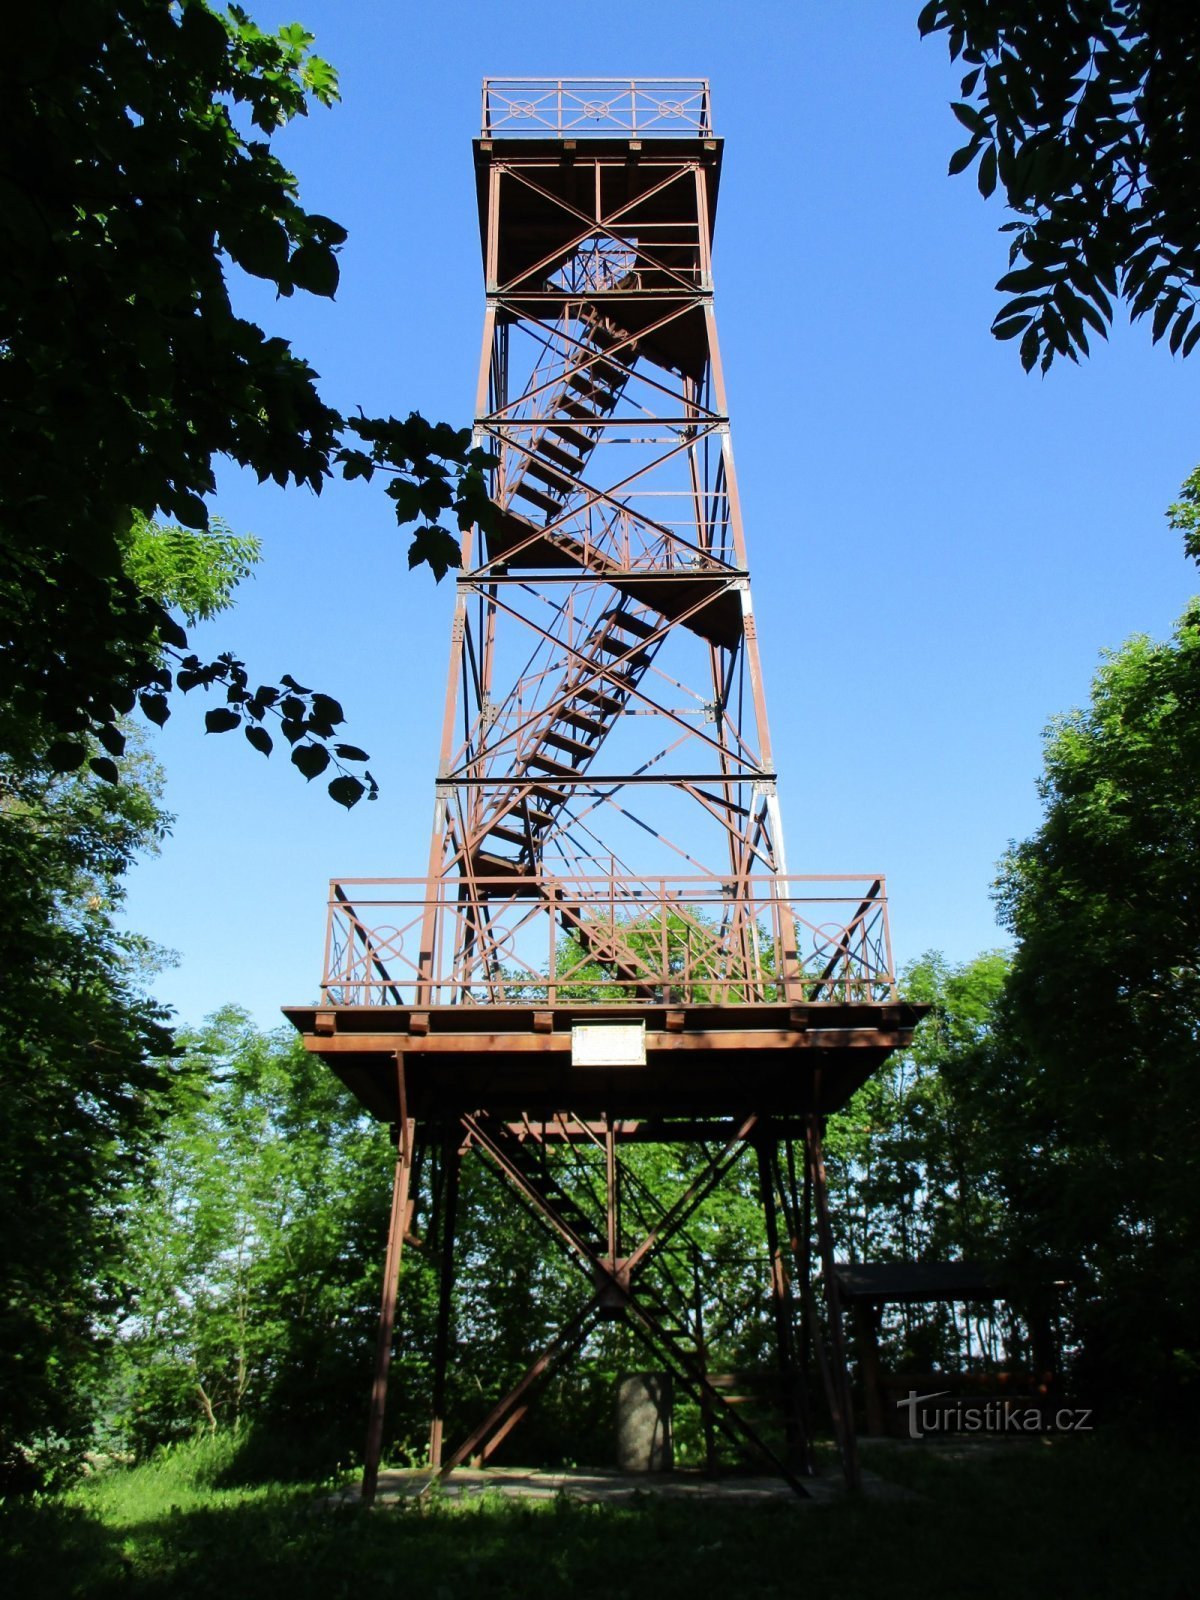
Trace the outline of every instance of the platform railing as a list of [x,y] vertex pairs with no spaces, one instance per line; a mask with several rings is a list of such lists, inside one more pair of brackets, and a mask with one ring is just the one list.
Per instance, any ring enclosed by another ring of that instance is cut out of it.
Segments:
[[514,79],[488,78],[483,81],[482,138],[662,137],[713,136],[710,89],[707,79],[558,78]]
[[710,1005],[878,1003],[897,999],[884,881],[876,875],[637,878],[622,875],[562,876],[542,872],[535,875],[426,879],[342,879],[331,885],[323,996],[333,1006],[676,1004]]

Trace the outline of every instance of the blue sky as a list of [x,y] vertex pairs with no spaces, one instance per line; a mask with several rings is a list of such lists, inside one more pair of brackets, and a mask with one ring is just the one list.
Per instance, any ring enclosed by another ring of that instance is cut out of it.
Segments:
[[[297,0],[295,6],[251,5],[262,26],[300,19],[341,72],[343,104],[286,130],[277,148],[300,178],[303,201],[349,227],[337,302],[275,301],[247,282],[241,304],[310,359],[334,405],[470,421],[483,302],[470,147],[483,75],[708,75],[725,159],[716,237],[716,301],[792,871],[887,873],[898,958],[939,947],[957,961],[1000,942],[988,890],[1005,843],[1037,827],[1041,731],[1051,716],[1083,701],[1100,651],[1138,632],[1164,636],[1198,584],[1162,514],[1197,457],[1192,372],[1124,325],[1085,365],[1030,377],[988,331],[1005,262],[1001,205],[945,171],[959,128],[946,106],[958,84],[941,41],[917,40],[917,0],[846,0],[842,5],[641,1],[637,6],[537,8],[447,0],[435,7]],[[379,489],[334,484],[319,498],[222,470],[213,508],[265,544],[264,562],[233,611],[195,634],[197,648],[240,652],[263,681],[285,671],[343,701],[349,738],[369,749],[382,798],[346,814],[277,755],[266,762],[238,736],[203,737],[203,700],[185,700],[156,743],[177,823],[163,854],[134,871],[128,920],[180,956],[155,987],[188,1023],[232,999],[272,1026],[280,1005],[312,999],[319,984],[326,888],[331,876],[421,874],[427,857],[452,590],[406,568],[405,547]]]

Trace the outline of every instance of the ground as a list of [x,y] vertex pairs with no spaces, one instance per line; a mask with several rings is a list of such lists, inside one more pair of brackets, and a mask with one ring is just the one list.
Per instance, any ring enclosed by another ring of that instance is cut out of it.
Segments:
[[800,1506],[781,1498],[752,1503],[655,1495],[586,1504],[558,1494],[542,1500],[507,1499],[495,1489],[457,1499],[436,1495],[368,1510],[333,1500],[342,1484],[222,1485],[231,1474],[232,1453],[221,1440],[186,1446],[137,1469],[108,1468],[67,1496],[8,1506],[0,1519],[9,1594],[92,1600],[286,1595],[291,1600],[399,1594],[442,1600],[468,1592],[533,1600],[551,1596],[692,1600],[709,1595],[772,1597],[848,1593],[856,1599],[955,1596],[1093,1596],[1153,1593],[1168,1600],[1200,1593],[1194,1523],[1196,1459],[1186,1446],[1102,1432],[1088,1439],[997,1441],[989,1446],[940,1442],[865,1444],[866,1465],[881,1481],[910,1492]]

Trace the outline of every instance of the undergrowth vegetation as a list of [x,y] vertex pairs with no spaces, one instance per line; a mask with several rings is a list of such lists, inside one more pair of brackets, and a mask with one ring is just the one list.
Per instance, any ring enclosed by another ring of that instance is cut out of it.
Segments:
[[224,1600],[285,1594],[292,1600],[407,1592],[438,1599],[468,1590],[498,1596],[696,1597],[711,1594],[793,1596],[800,1585],[897,1600],[910,1596],[1113,1595],[1154,1591],[1171,1597],[1195,1592],[1187,1531],[1196,1474],[1180,1445],[1101,1435],[1085,1440],[866,1446],[868,1471],[894,1486],[892,1495],[805,1508],[784,1501],[755,1505],[668,1501],[649,1494],[621,1504],[504,1501],[495,1491],[463,1502],[443,1497],[370,1511],[338,1501],[335,1482],[236,1484],[238,1440],[220,1435],[170,1447],[142,1466],[101,1469],[67,1496],[10,1502],[0,1519],[10,1594],[68,1600],[214,1595]]

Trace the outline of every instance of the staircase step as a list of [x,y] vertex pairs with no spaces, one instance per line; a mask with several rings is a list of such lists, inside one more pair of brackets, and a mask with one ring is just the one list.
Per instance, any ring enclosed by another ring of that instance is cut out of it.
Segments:
[[525,459],[523,467],[523,477],[533,476],[549,485],[553,492],[564,497],[579,487],[578,480],[555,465],[536,456]]
[[509,858],[497,856],[479,847],[473,855],[473,864],[476,874],[482,877],[497,876],[497,877],[508,876],[528,870]]
[[[535,446],[536,453],[573,475],[581,471],[587,458],[563,448],[543,434],[538,440]],[[588,441],[590,454],[590,441]]]
[[548,424],[548,429],[574,446],[586,455],[590,453],[596,441],[592,437],[567,423],[560,423],[556,422]]
[[588,687],[576,691],[576,698],[596,708],[607,718],[619,713],[624,702],[621,698],[597,688]]
[[603,419],[597,411],[586,406],[580,401],[565,397],[559,404],[557,409],[561,412],[565,412],[571,417],[588,425],[600,425]]
[[[566,801],[566,792],[549,784],[532,784],[529,791],[531,796],[552,806],[556,807],[560,806]],[[530,812],[531,817],[536,813]]]
[[518,484],[514,492],[518,496],[534,504],[547,513],[559,513],[562,509],[562,502],[535,488],[522,479]]
[[569,386],[596,406],[602,412],[608,413],[615,407],[618,396],[603,385],[594,381],[583,372],[574,372],[567,380]]
[[605,614],[603,620],[613,627],[640,638],[646,638],[656,631],[656,625],[644,618],[633,613],[624,611],[614,611]]
[[[588,340],[599,349],[605,350],[628,338],[628,331],[619,328],[608,319],[595,316],[588,320]],[[637,347],[636,342],[628,347],[629,353],[627,360],[632,363]]]
[[526,758],[525,768],[535,768],[551,775],[566,776],[573,776],[577,769],[574,765],[566,763],[542,754],[535,754]]
[[611,361],[601,360],[592,363],[588,369],[593,378],[598,379],[611,390],[619,391],[628,380],[629,374],[620,366]]
[[598,738],[604,736],[609,729],[606,722],[595,717],[593,713],[582,708],[568,705],[559,712],[561,720]]
[[525,832],[508,826],[503,823],[498,823],[488,827],[486,837],[490,839],[498,839],[522,848],[528,841]]
[[553,726],[542,735],[542,743],[564,750],[577,762],[588,759],[594,752],[593,747],[564,733]]
[[[629,637],[621,637],[619,631],[613,627],[602,633],[594,635],[589,640],[590,650],[599,655],[614,657],[622,655],[638,648],[641,642],[641,636]],[[645,653],[641,651],[641,656],[631,656],[631,662],[636,662],[643,658]]]

